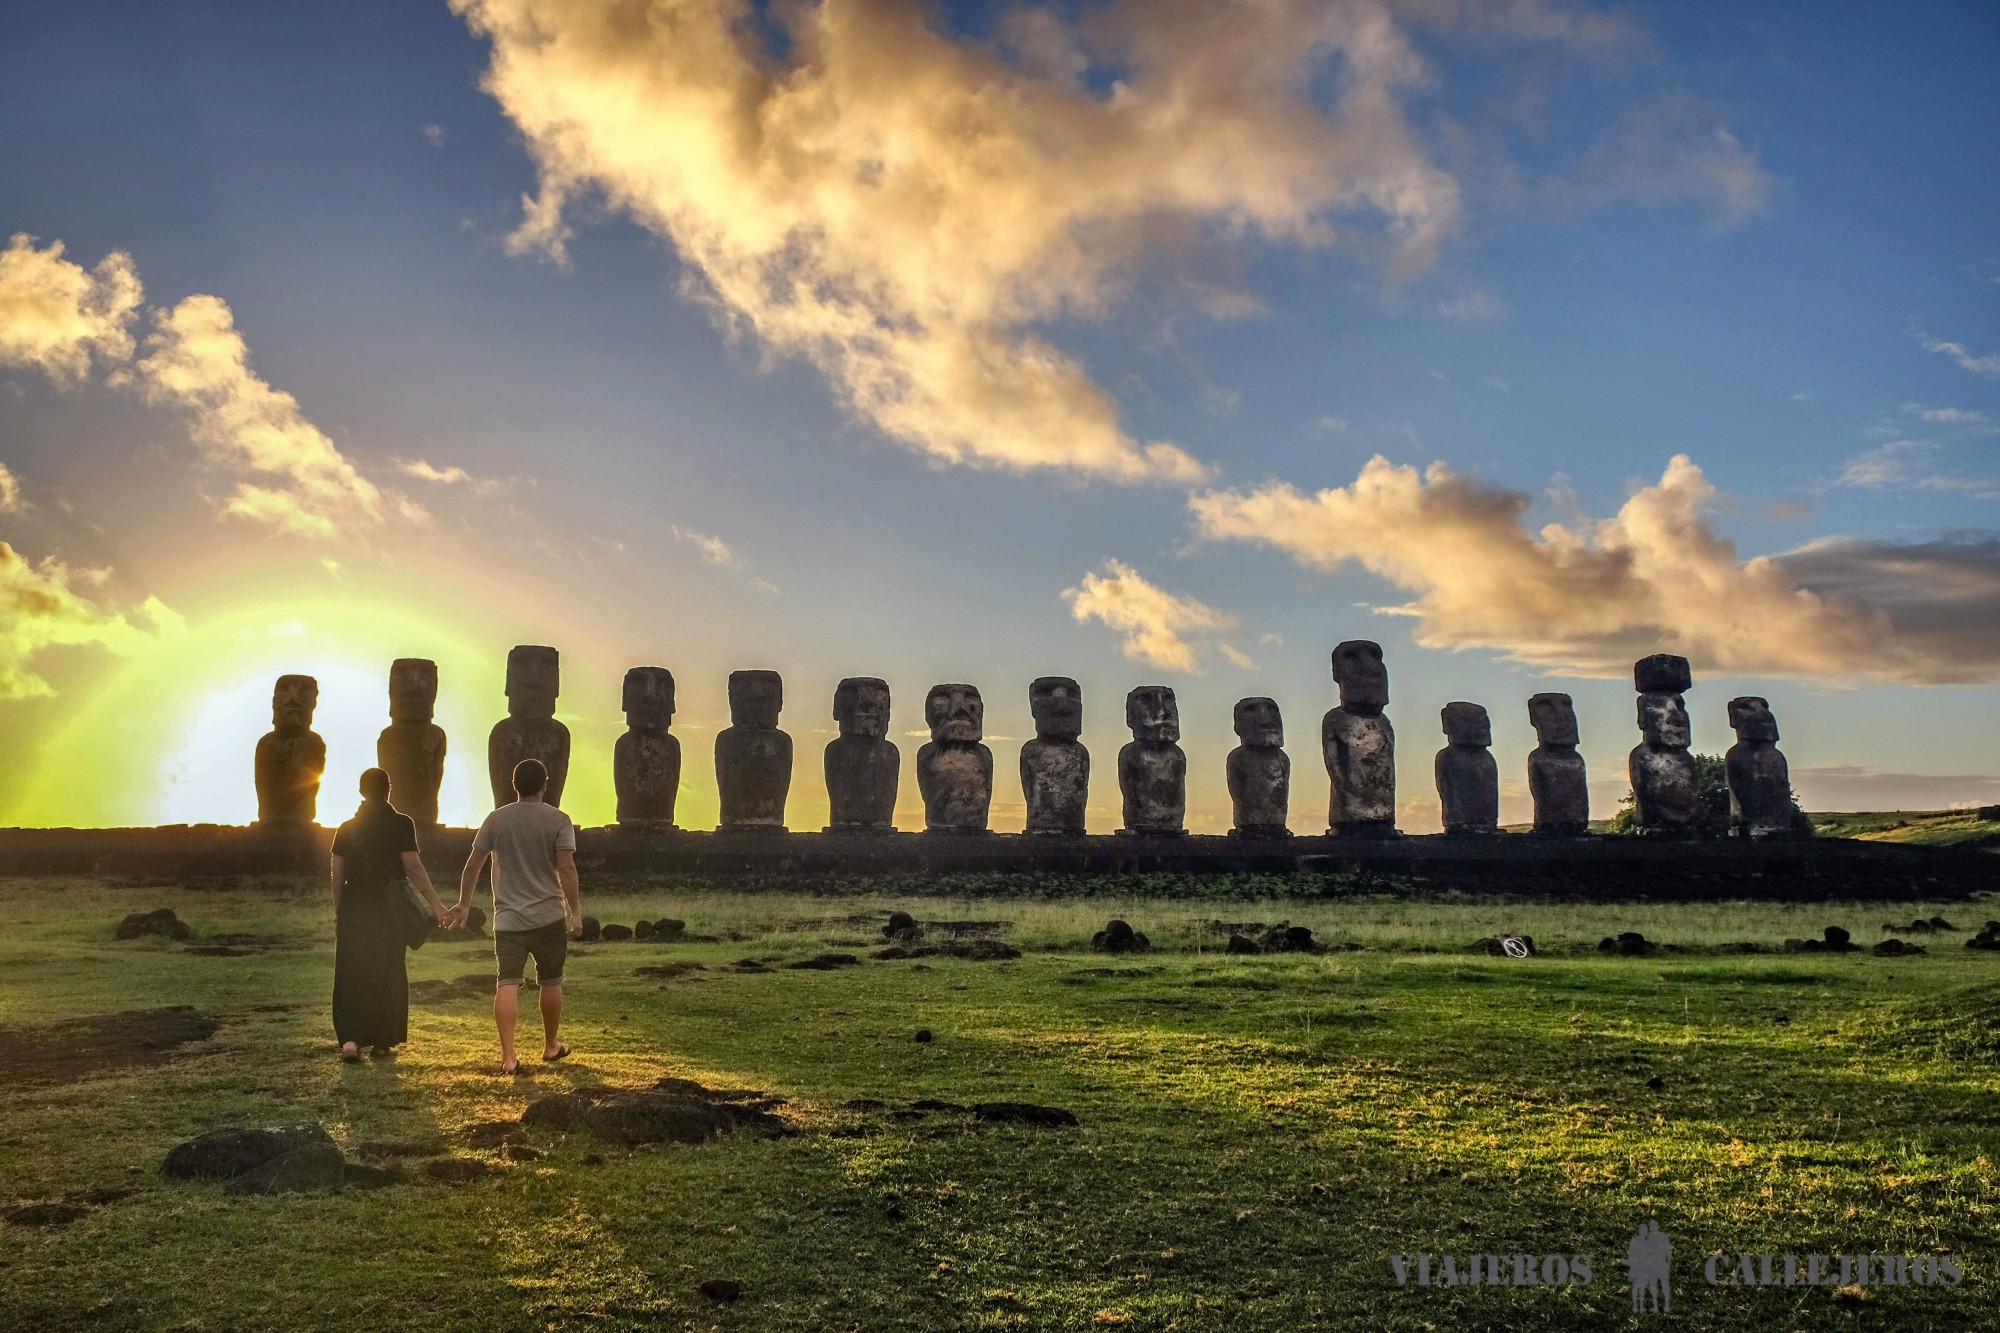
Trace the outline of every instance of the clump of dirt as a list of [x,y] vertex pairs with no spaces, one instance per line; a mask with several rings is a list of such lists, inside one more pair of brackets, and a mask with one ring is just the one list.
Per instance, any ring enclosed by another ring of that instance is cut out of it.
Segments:
[[115,939],[123,940],[154,936],[177,940],[186,940],[191,934],[190,927],[179,919],[171,908],[159,908],[148,912],[137,912],[129,914],[118,923],[115,929]]
[[727,1132],[748,1132],[764,1137],[780,1137],[794,1132],[787,1123],[770,1112],[785,1099],[761,1092],[711,1089],[690,1080],[666,1077],[649,1088],[588,1087],[531,1102],[521,1116],[521,1124],[565,1130],[585,1128],[601,1141],[629,1146],[650,1143],[702,1143]]
[[72,1082],[93,1074],[166,1061],[183,1045],[207,1041],[223,1024],[186,1005],[156,1009],[95,1015],[46,1023],[35,1027],[0,1028],[0,1085],[29,1085]]
[[[409,998],[412,1003],[427,1005],[440,1005],[469,1000],[490,999],[495,988],[495,977],[489,973],[462,975],[450,981],[436,980],[415,981],[409,984]],[[535,979],[529,978],[523,984],[524,992],[538,989]]]
[[939,944],[914,946],[895,945],[876,951],[871,957],[888,961],[944,956],[976,961],[998,961],[1020,958],[1021,951],[998,940],[987,938],[973,938],[961,940],[949,940]]
[[704,964],[681,961],[662,964],[642,966],[635,969],[633,975],[645,978],[668,980],[693,972],[707,970]]
[[852,954],[836,953],[824,953],[808,959],[795,961],[785,965],[792,970],[834,970],[842,967],[859,965],[861,960]]

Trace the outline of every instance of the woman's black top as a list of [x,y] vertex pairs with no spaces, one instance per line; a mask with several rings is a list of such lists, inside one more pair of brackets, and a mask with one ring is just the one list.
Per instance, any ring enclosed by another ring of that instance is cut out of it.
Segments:
[[378,889],[392,881],[405,878],[401,854],[418,850],[414,823],[410,818],[396,811],[385,801],[363,801],[354,818],[338,827],[331,851],[344,860],[344,888]]

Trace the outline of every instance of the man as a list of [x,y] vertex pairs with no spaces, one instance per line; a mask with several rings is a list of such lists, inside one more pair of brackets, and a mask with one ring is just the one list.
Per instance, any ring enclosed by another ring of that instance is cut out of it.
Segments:
[[545,1038],[542,1060],[555,1063],[572,1053],[558,1035],[563,999],[563,973],[569,939],[582,936],[582,919],[575,857],[576,833],[570,817],[544,800],[548,772],[540,760],[526,759],[512,770],[516,801],[492,811],[478,831],[460,879],[460,893],[452,918],[462,922],[469,910],[483,865],[492,857],[493,922],[498,975],[494,1011],[502,1054],[501,1074],[511,1076],[520,1072],[515,1046],[518,998],[530,956],[535,960]]

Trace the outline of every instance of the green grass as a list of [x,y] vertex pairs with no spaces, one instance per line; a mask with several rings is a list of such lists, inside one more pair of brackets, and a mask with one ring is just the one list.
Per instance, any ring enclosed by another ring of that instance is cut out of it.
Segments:
[[[570,969],[573,1060],[521,1084],[500,1080],[484,1005],[413,1009],[413,1042],[396,1061],[346,1068],[334,1059],[325,1011],[331,920],[310,885],[204,889],[0,882],[0,1025],[186,1003],[226,1020],[217,1036],[163,1064],[55,1085],[0,1087],[0,1206],[107,1184],[142,1188],[64,1228],[0,1227],[0,1328],[883,1329],[1969,1328],[1998,1326],[2000,959],[1939,935],[1926,958],[1724,953],[1718,946],[1810,935],[1835,922],[1871,943],[1881,922],[1940,913],[1965,926],[1996,914],[1989,904],[1593,906],[1349,897],[1304,901],[730,893],[586,894],[604,920],[675,915],[720,943],[580,947]],[[444,1136],[592,1081],[640,1085],[664,1073],[784,1094],[796,1137],[626,1151],[541,1133],[548,1155],[473,1184],[247,1200],[157,1177],[168,1147],[214,1125],[318,1119],[343,1143]],[[1879,1288],[1853,1308],[1823,1289],[1731,1290],[1702,1282],[1702,1254],[1749,1252],[1957,1253],[1969,1274],[1958,1289]],[[927,919],[999,920],[1026,956],[1011,963],[873,961],[836,971],[727,972],[734,960],[866,951],[891,906]],[[1570,1288],[1396,1289],[1391,1253],[1591,1254],[1596,1282]],[[1035,1101],[1075,1110],[1079,1129],[980,1128],[954,1115],[904,1121],[840,1108],[859,1098]],[[171,905],[198,931],[280,935],[289,946],[235,959],[192,956],[167,943],[111,941],[118,915]],[[1674,1312],[1664,1319],[1630,1315],[1624,1242],[1650,1217],[1676,1242]],[[1316,956],[1228,957],[1202,921],[1305,923],[1325,941],[1365,946]],[[412,957],[413,979],[486,971],[485,948],[438,941]],[[1133,959],[1090,954],[1088,935],[1114,914],[1150,933],[1156,952]],[[1544,956],[1522,962],[1468,954],[1470,941],[1502,930],[1534,935]],[[1686,950],[1652,958],[1601,958],[1595,941],[1625,928]],[[694,1289],[710,1275],[744,1280],[744,1300],[716,1306]],[[666,983],[633,977],[635,966],[677,960],[707,967]]]
[[2000,821],[1980,819],[1977,808],[1939,811],[1844,812],[1809,815],[1819,836],[1937,846],[1979,843],[1988,846],[2000,845]]

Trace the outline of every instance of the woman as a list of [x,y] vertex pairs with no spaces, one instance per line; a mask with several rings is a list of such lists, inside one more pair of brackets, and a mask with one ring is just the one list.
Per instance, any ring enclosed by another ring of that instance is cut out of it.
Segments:
[[408,1039],[408,987],[405,960],[405,938],[399,915],[400,880],[406,878],[420,889],[441,925],[446,924],[448,912],[434,890],[417,850],[414,823],[388,804],[389,778],[384,769],[370,768],[360,776],[362,802],[354,818],[339,826],[332,847],[330,874],[336,917],[336,954],[332,1010],[343,1062],[358,1062],[362,1044],[381,1057]]

